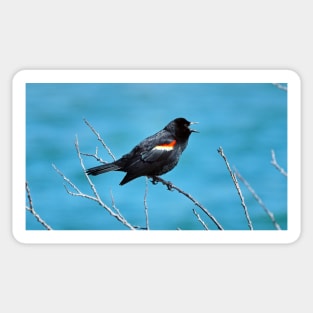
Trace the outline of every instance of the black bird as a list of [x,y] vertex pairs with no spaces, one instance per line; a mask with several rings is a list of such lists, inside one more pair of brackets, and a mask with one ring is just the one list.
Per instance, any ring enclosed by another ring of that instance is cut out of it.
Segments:
[[176,118],[167,125],[160,131],[153,135],[146,138],[136,146],[127,154],[126,154],[116,161],[87,169],[86,172],[89,175],[97,175],[111,171],[122,171],[127,173],[119,185],[124,185],[130,181],[141,176],[155,177],[166,173],[173,169],[177,164],[182,153],[185,149],[188,143],[188,139],[192,132],[198,132],[188,127],[197,122],[190,122],[183,118]]

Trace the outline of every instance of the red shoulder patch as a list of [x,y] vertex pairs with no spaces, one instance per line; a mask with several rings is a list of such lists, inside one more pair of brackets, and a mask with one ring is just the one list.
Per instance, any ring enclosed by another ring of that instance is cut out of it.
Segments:
[[173,149],[176,144],[176,140],[174,140],[169,143],[158,145],[153,148],[154,151],[154,149],[158,150],[162,150],[169,151]]
[[176,140],[173,140],[172,142],[165,144],[159,145],[157,146],[164,147],[174,147],[176,143]]

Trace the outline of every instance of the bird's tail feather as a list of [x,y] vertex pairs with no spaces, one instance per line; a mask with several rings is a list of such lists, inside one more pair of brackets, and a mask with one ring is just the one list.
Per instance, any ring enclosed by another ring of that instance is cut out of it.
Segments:
[[112,171],[116,171],[121,169],[121,167],[114,163],[110,163],[102,165],[87,169],[86,172],[89,175],[93,175],[93,176],[108,172]]

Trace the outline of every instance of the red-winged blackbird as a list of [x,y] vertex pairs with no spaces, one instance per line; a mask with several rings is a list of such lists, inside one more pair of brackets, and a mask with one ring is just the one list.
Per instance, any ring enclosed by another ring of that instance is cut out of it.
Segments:
[[127,173],[126,175],[120,183],[121,186],[136,178],[143,176],[153,177],[164,174],[173,169],[177,164],[182,153],[187,146],[189,137],[194,130],[188,127],[196,122],[188,122],[185,118],[176,118],[168,124],[165,128],[153,135],[148,137],[132,149],[130,152],[114,162],[87,169],[86,173],[89,175],[97,175],[111,171],[122,171]]

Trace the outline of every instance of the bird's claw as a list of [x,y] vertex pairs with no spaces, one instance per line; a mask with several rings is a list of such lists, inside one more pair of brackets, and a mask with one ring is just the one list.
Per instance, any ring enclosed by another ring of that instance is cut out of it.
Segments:
[[168,181],[167,184],[166,184],[169,191],[173,191],[173,186],[172,182]]
[[160,182],[165,185],[166,185],[168,190],[171,191],[173,191],[173,186],[172,182],[168,181],[165,181],[160,178],[157,176],[151,176],[149,177],[151,180],[152,184],[156,185],[159,181]]
[[158,181],[156,176],[150,176],[152,177],[148,177],[150,178],[153,185],[155,185],[160,181]]

